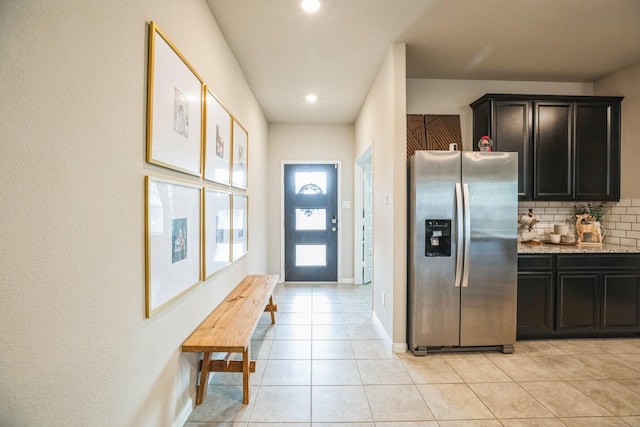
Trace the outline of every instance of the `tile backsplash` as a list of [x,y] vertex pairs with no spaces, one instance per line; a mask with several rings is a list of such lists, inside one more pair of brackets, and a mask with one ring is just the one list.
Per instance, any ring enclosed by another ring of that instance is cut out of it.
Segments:
[[[636,247],[640,247],[640,199],[623,199],[618,202],[606,202],[602,221],[602,225],[605,229],[604,243]],[[553,230],[554,223],[569,224],[572,231],[576,228],[569,219],[574,215],[574,207],[577,202],[554,202],[520,201],[518,205],[519,216],[527,214],[530,208],[541,221],[533,228],[541,238]],[[526,226],[520,225],[518,233],[526,230]],[[591,203],[595,206],[600,204],[599,200]]]

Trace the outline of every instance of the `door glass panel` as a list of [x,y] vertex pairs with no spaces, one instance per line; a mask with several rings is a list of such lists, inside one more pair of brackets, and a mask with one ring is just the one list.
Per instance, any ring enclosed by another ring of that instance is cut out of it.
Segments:
[[326,266],[326,245],[296,245],[296,266]]
[[326,230],[326,209],[296,209],[296,224],[295,228],[297,231],[302,230]]
[[295,172],[295,192],[299,194],[326,194],[327,184],[327,177],[326,172]]

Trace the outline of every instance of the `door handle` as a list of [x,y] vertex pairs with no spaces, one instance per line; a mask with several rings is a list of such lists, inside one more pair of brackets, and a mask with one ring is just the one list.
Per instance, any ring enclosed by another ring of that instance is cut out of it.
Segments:
[[471,232],[470,225],[470,211],[469,188],[469,184],[463,184],[463,191],[464,213],[464,223],[465,227],[464,234],[464,259],[463,272],[462,287],[467,287],[469,280],[469,270],[470,262],[469,258],[470,254],[470,237]]
[[337,226],[336,228],[335,226],[331,228],[332,233],[333,232],[336,232],[337,230]]
[[463,222],[463,212],[462,191],[460,182],[455,184],[456,207],[457,245],[456,266],[454,287],[460,287],[461,283],[461,279],[463,259],[463,251],[462,236],[464,235]]

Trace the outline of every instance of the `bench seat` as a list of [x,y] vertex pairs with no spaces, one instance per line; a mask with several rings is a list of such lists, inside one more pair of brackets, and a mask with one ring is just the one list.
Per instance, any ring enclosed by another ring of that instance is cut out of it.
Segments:
[[[278,275],[248,275],[236,287],[192,333],[184,342],[182,346],[182,352],[203,352],[203,358],[196,400],[196,404],[202,403],[206,394],[210,372],[243,372],[243,404],[249,404],[249,381],[250,373],[255,372],[255,362],[250,360],[250,347],[251,339],[263,312],[270,312],[272,324],[275,324],[275,313],[277,309],[277,305],[273,303],[272,293],[277,283]],[[224,360],[211,360],[212,353],[228,353]],[[231,353],[242,353],[242,360],[231,360]]]

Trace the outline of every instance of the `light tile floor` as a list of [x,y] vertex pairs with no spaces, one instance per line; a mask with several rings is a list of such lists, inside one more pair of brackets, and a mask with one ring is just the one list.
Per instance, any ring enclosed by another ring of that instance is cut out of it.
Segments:
[[241,375],[217,373],[212,376],[205,401],[194,409],[184,427],[220,426],[225,427],[343,427],[532,426],[640,426],[640,339],[524,341],[517,342],[515,354],[505,355],[497,352],[429,354],[425,357],[414,357],[411,353],[394,354],[382,338],[370,314],[370,287],[344,284],[312,284],[290,283],[277,285],[273,300],[278,304],[277,325],[271,325],[269,315],[265,313],[252,339],[252,356],[256,361],[256,373],[252,375],[251,401],[247,406],[242,404]]

